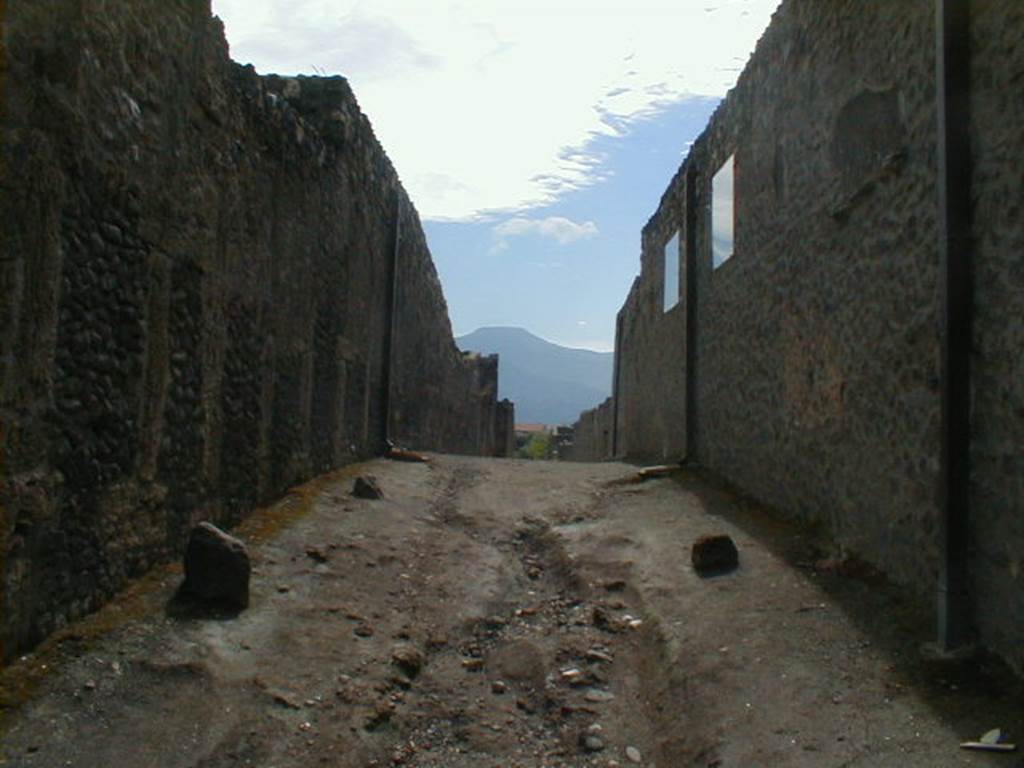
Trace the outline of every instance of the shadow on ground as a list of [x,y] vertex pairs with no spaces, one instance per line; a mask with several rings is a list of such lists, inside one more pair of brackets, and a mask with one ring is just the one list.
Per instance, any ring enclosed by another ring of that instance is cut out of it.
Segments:
[[[786,518],[781,512],[760,503],[731,486],[728,482],[706,468],[686,467],[672,473],[672,477],[683,489],[697,496],[707,512],[736,526],[791,566],[804,572],[891,660],[895,686],[912,688],[942,720],[981,733],[999,726],[1009,741],[1024,742],[1024,683],[998,658],[981,650],[970,658],[958,660],[936,660],[921,652],[923,647],[934,639],[935,613],[924,608],[928,597],[922,595],[917,601],[886,579],[885,575],[861,560],[836,556],[840,549],[822,528]],[[1024,765],[1019,759],[1006,765]]]
[[226,601],[213,601],[201,599],[184,589],[183,584],[174,593],[164,606],[164,614],[166,618],[177,621],[187,621],[204,620],[225,621],[237,618],[243,610],[236,605]]

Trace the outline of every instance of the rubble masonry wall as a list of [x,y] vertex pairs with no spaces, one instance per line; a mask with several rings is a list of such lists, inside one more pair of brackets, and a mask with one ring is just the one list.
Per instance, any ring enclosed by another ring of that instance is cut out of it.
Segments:
[[[893,3],[883,0],[785,1],[741,76],[689,153],[642,234],[641,272],[620,314],[617,428],[621,456],[668,461],[689,454],[759,499],[801,519],[824,524],[842,546],[875,564],[927,604],[933,604],[938,567],[939,379],[939,282],[934,3],[926,0]],[[1024,185],[1024,46],[1024,9],[1018,4],[977,0],[972,7],[972,119],[976,301],[973,433],[973,597],[982,640],[1024,670],[1024,367],[1024,225],[1019,194]],[[662,312],[664,247],[683,226],[688,205],[695,215],[695,274],[680,260],[680,286],[695,281],[695,446],[686,446],[686,290],[676,308]],[[735,252],[716,270],[711,261],[711,177],[731,154],[735,156]],[[687,200],[686,173],[695,174],[694,199]]]
[[[4,18],[2,195],[3,249],[0,271],[2,361],[0,487],[0,635],[4,660],[102,603],[126,582],[158,561],[176,556],[189,528],[200,519],[228,526],[254,507],[319,473],[379,451],[386,433],[411,448],[493,454],[496,386],[482,385],[478,363],[463,360],[453,341],[444,297],[415,211],[344,78],[265,78],[230,61],[221,23],[211,16],[209,3],[190,0],[20,0],[7,5]],[[391,430],[385,422],[387,380],[391,380]]]

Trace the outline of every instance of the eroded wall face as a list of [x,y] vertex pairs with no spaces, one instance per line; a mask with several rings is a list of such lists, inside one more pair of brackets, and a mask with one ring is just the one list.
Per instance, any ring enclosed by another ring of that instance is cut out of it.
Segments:
[[514,403],[507,399],[497,402],[497,411],[495,431],[495,445],[494,456],[503,458],[512,457],[515,452],[515,435],[514,426],[515,422]]
[[972,362],[974,401],[972,436],[972,573],[978,620],[984,638],[1020,668],[1024,669],[1024,442],[1024,182],[1024,54],[1024,7],[1017,3],[978,2],[972,5],[972,82],[973,216],[975,279],[974,355]]
[[[893,578],[931,600],[937,566],[937,485],[939,438],[938,276],[933,3],[924,0],[895,4],[879,1],[784,4],[735,89],[713,118],[691,159],[699,169],[696,240],[698,315],[696,370],[697,454],[701,460],[764,501],[809,520],[825,522],[841,544],[873,561]],[[732,155],[735,159],[735,239],[733,256],[716,269],[711,264],[710,176]]]
[[[3,255],[0,277],[3,301],[2,480],[0,548],[4,578],[0,626],[5,658],[94,607],[155,561],[175,556],[189,527],[202,518],[229,525],[250,509],[317,473],[378,450],[386,433],[387,340],[394,324],[391,437],[414,448],[493,452],[493,395],[480,390],[478,373],[456,350],[441,289],[414,210],[343,78],[266,79],[229,61],[221,27],[202,2],[49,2],[21,0],[6,9],[7,72],[3,80]],[[399,285],[392,325],[393,273]],[[396,263],[396,215],[402,217]]]
[[[649,225],[644,233],[641,260],[641,276],[634,284],[618,322],[618,435],[617,452],[621,455],[654,462],[681,460],[687,454],[686,427],[686,324],[688,305],[684,294],[674,306],[665,312],[663,300],[666,279],[665,250],[683,230],[684,212],[680,191],[674,200],[665,207],[665,214],[656,226]],[[679,285],[683,290],[689,277],[684,266],[680,271]],[[615,413],[600,413],[601,421],[615,419]],[[610,457],[613,447],[608,440],[606,454]]]
[[568,458],[574,461],[603,461],[612,458],[613,450],[613,413],[614,405],[611,397],[595,408],[582,412],[579,419],[573,426],[573,442]]
[[[692,337],[698,341],[689,378],[696,390],[693,456],[751,494],[784,511],[827,526],[842,546],[874,563],[927,604],[932,604],[939,564],[939,280],[934,2],[812,2],[789,0],[782,5],[744,72],[693,148],[644,231],[641,273],[621,313],[618,441],[626,455],[657,456],[664,442],[658,424],[685,425],[685,385],[671,378],[686,367],[686,319],[661,312],[662,249],[691,211],[694,225],[695,290]],[[1020,354],[1024,346],[1024,223],[1019,200],[1024,178],[1024,103],[1017,97],[1024,78],[1024,7],[979,1],[973,4],[972,117],[976,298],[973,434],[972,586],[976,621],[984,642],[1024,669],[1024,592],[1021,588],[1024,529],[1024,388]],[[733,256],[716,268],[712,260],[712,177],[732,157],[735,162],[735,239]],[[686,199],[686,173],[697,174],[692,200]]]

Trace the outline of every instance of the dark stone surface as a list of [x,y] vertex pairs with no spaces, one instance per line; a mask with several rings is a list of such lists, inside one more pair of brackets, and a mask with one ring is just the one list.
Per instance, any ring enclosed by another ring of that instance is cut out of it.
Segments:
[[971,450],[972,494],[971,504],[972,592],[977,598],[976,618],[982,638],[1024,673],[1024,431],[1024,227],[1024,209],[1020,203],[1024,181],[1024,100],[1020,96],[1024,75],[1024,5],[1017,3],[972,3],[971,88],[974,220],[975,306],[973,376],[973,418]]
[[727,573],[736,569],[739,564],[738,550],[730,537],[723,534],[703,535],[692,544],[691,555],[691,564],[699,576],[709,576]]
[[614,403],[612,398],[608,398],[596,408],[583,412],[573,427],[574,441],[566,458],[578,461],[598,461],[612,458],[613,450],[613,419]]
[[494,450],[493,455],[499,457],[512,457],[515,452],[515,407],[512,401],[505,399],[496,403]]
[[207,601],[222,603],[239,608],[246,608],[249,603],[249,586],[251,567],[247,549],[241,541],[229,535],[210,523],[204,522],[193,528],[189,536],[184,559],[185,580],[182,586],[183,592]]
[[402,644],[393,648],[392,655],[392,662],[405,676],[411,680],[417,677],[426,662],[426,656],[416,647],[409,644]]
[[373,476],[367,475],[358,477],[355,480],[352,493],[355,497],[370,500],[378,500],[383,498],[383,493],[379,487],[376,480]]

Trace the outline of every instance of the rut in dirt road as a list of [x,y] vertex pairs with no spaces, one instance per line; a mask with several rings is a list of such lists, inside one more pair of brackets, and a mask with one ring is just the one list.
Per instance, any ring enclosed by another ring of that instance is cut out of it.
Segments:
[[[575,464],[432,456],[429,465],[376,461],[321,477],[235,530],[249,545],[253,568],[250,608],[231,615],[184,609],[173,599],[181,571],[163,569],[102,611],[65,631],[2,674],[3,767],[227,768],[325,765],[340,768],[560,768],[764,766],[985,766],[991,758],[959,751],[956,744],[998,723],[1009,729],[1019,719],[1019,705],[949,676],[938,693],[919,686],[900,664],[904,646],[876,639],[833,595],[852,594],[880,618],[891,608],[875,589],[797,570],[729,518],[743,504],[692,473],[631,483],[636,469],[620,464]],[[740,569],[726,576],[701,580],[689,565],[689,548],[699,536],[727,532],[740,547]],[[385,498],[365,501],[350,495],[356,474],[374,474]]]
[[[491,479],[478,473],[456,470],[433,511],[444,527],[443,536],[426,541],[426,551],[419,553],[420,572],[427,572],[427,563],[449,563],[449,571],[478,579],[470,560],[460,565],[460,548],[451,544],[464,536],[486,552],[492,572],[499,575],[494,588],[482,593],[481,611],[451,623],[446,591],[424,583],[412,598],[417,616],[427,625],[450,624],[445,634],[430,642],[424,671],[397,700],[392,722],[402,734],[391,761],[418,766],[480,765],[485,755],[504,765],[606,765],[611,755],[653,755],[658,716],[653,704],[666,677],[660,664],[642,664],[650,656],[663,660],[656,628],[631,612],[624,579],[611,579],[592,585],[584,579],[552,528],[551,519],[566,515],[562,506],[516,513],[475,506],[470,491],[485,487]],[[574,500],[579,520],[593,515],[601,497],[592,494],[584,500]],[[654,666],[659,669],[655,677],[644,679]]]
[[[610,759],[653,758],[659,713],[651,703],[666,677],[649,678],[644,660],[663,655],[655,623],[641,619],[622,578],[592,584],[581,573],[552,526],[596,517],[604,497],[598,486],[622,472],[593,466],[570,485],[546,481],[536,466],[440,457],[429,466],[381,463],[373,469],[386,493],[383,502],[350,498],[351,475],[326,480],[315,489],[312,511],[254,550],[252,607],[234,618],[156,610],[93,642],[83,642],[81,633],[57,639],[47,663],[62,669],[46,677],[39,694],[9,718],[8,765],[105,766],[130,754],[135,765],[170,766],[298,765],[377,766],[605,766]],[[153,607],[168,601],[176,579],[171,575],[151,597]]]

